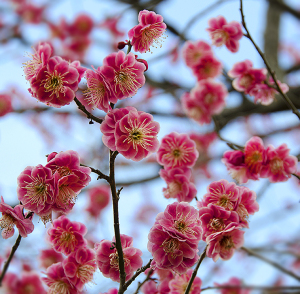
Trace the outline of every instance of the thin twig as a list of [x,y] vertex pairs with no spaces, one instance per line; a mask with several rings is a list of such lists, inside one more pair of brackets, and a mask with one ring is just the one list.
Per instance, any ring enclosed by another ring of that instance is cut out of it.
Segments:
[[140,283],[139,281],[138,286],[136,290],[133,294],[138,294],[139,291],[144,284],[149,280],[151,275],[153,272],[152,268],[148,273],[146,277],[143,282]]
[[[125,283],[124,287],[123,288],[125,292],[126,290],[133,281],[142,273],[146,271],[150,267],[152,260],[151,258],[148,263],[144,266],[138,269],[134,275]],[[148,279],[153,272],[152,268],[148,273],[147,276],[146,280]],[[143,283],[139,283],[139,286],[143,284],[145,281]],[[137,293],[139,289],[139,287],[138,286],[137,292],[134,293]]]
[[[2,284],[2,282],[7,271],[11,261],[14,255],[20,244],[22,238],[20,234],[19,234],[14,245],[13,246],[10,254],[7,260],[4,265],[3,269],[0,276],[0,288]],[[33,215],[33,212],[28,212],[25,218],[27,219]]]
[[74,100],[80,110],[86,114],[87,118],[92,120],[100,124],[103,122],[103,119],[101,119],[97,117],[90,113],[80,101],[75,97]]
[[[300,290],[300,287],[298,286],[285,286],[269,287],[265,286],[247,285],[224,285],[222,286],[215,286],[206,287],[201,289],[201,292],[206,290],[221,289],[244,289],[261,290],[269,292],[277,292],[280,290],[289,290],[293,291]],[[292,292],[290,293],[294,293],[296,292]]]
[[187,287],[184,294],[188,294],[191,289],[193,282],[197,274],[199,268],[206,255],[206,252],[207,246],[206,246],[200,257],[200,258],[194,270],[190,279]]
[[105,179],[108,183],[110,179],[111,178],[100,171],[100,170],[92,168],[92,167],[82,164],[80,164],[80,166],[89,167],[93,173],[97,174],[98,176],[97,180],[101,179]]
[[283,98],[290,107],[295,115],[300,119],[300,114],[298,110],[287,95],[282,91],[277,81],[277,80],[276,76],[274,72],[271,68],[269,63],[265,57],[263,53],[258,46],[254,41],[246,25],[245,18],[243,10],[243,0],[240,0],[240,9],[242,21],[243,26],[247,33],[245,35],[252,43],[263,60],[266,66],[268,71],[272,78],[276,86],[276,90],[280,93]]
[[300,277],[295,274],[292,272],[286,269],[279,264],[270,260],[267,258],[247,248],[243,247],[240,248],[249,254],[267,263],[281,271],[294,278],[300,281]]

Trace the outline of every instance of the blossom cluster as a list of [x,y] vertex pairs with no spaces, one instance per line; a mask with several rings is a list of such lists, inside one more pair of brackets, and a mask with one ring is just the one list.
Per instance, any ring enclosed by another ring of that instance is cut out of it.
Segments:
[[[103,240],[99,243],[95,244],[96,260],[98,266],[100,270],[104,276],[113,280],[114,281],[120,281],[119,262],[119,256],[116,248],[115,247],[115,237],[113,237],[113,241]],[[123,253],[124,266],[126,275],[126,280],[130,279],[135,271],[142,266],[143,262],[141,258],[142,251],[132,246],[133,242],[133,238],[127,235],[121,234],[120,236]]]
[[197,194],[196,186],[191,182],[192,172],[191,168],[194,166],[199,155],[198,151],[197,151],[195,142],[189,138],[188,134],[181,134],[173,132],[164,137],[157,152],[157,162],[165,167],[159,173],[161,177],[166,181],[168,187],[163,189],[164,198],[175,198],[179,201],[191,202]]
[[122,154],[125,158],[134,160],[135,161],[139,161],[158,150],[159,144],[157,137],[159,130],[159,123],[153,121],[153,116],[142,111],[138,111],[133,107],[127,107],[125,108],[115,109],[109,112],[106,116],[100,127],[101,132],[103,133],[102,140],[105,145],[112,151],[117,151]]
[[270,144],[265,148],[261,138],[255,136],[246,142],[244,150],[226,151],[223,156],[222,161],[226,166],[232,177],[240,183],[246,183],[249,179],[256,180],[260,178],[268,178],[271,183],[287,181],[291,176],[291,174],[296,173],[298,160],[295,156],[289,155],[290,148],[289,150],[286,144],[282,144],[276,148]]
[[61,216],[53,221],[53,226],[48,231],[48,240],[56,253],[62,253],[68,257],[65,258],[58,255],[55,256],[51,251],[44,252],[42,260],[49,262],[49,256],[59,262],[53,263],[47,267],[46,276],[43,280],[49,288],[48,293],[52,294],[57,293],[78,293],[78,291],[82,291],[85,284],[92,281],[94,273],[97,267],[96,265],[95,254],[94,250],[87,248],[87,242],[84,236],[87,232],[87,229],[84,224],[69,220],[66,216]]
[[63,152],[53,152],[47,156],[47,163],[44,167],[40,164],[36,166],[28,166],[19,176],[17,180],[18,184],[17,192],[19,201],[21,201],[24,208],[37,214],[45,222],[46,222],[52,219],[52,211],[65,214],[71,211],[74,205],[77,196],[83,188],[87,186],[91,179],[89,175],[91,172],[90,168],[86,167],[80,166],[80,159],[77,152],[71,150]]
[[244,241],[243,236],[245,232],[240,229],[245,228],[249,228],[248,220],[248,216],[253,214],[259,210],[258,204],[256,201],[256,194],[246,187],[238,186],[234,183],[230,183],[225,180],[222,180],[213,182],[208,186],[207,191],[202,200],[197,203],[202,231],[201,238],[208,244],[206,252],[207,256],[212,258],[215,262],[219,257],[224,260],[230,259],[236,249],[242,246]]
[[[258,69],[253,68],[253,63],[249,60],[244,60],[246,61],[239,62],[234,65],[232,69],[228,72],[228,76],[234,79],[232,83],[233,87],[238,91],[254,96],[254,102],[259,102],[263,105],[268,105],[272,103],[275,98],[275,94],[278,93],[273,87],[275,84],[272,78],[267,79],[267,72],[266,68]],[[290,89],[287,85],[277,80],[277,81],[283,93],[285,93]]]
[[147,247],[153,256],[153,260],[151,264],[153,268],[164,269],[169,269],[179,274],[183,274],[196,263],[199,258],[198,253],[198,244],[201,238],[201,231],[199,215],[198,211],[186,202],[175,202],[172,204],[168,205],[164,212],[157,215],[156,220],[148,235],[149,241]]
[[78,88],[78,84],[83,76],[85,68],[81,67],[79,61],[74,61],[70,63],[59,56],[52,56],[53,52],[53,49],[51,45],[47,43],[40,43],[37,47],[34,54],[32,55],[32,59],[26,62],[24,66],[25,79],[28,80],[30,84],[30,88],[28,90],[34,98],[50,106],[60,108],[61,106],[68,105],[74,98]]

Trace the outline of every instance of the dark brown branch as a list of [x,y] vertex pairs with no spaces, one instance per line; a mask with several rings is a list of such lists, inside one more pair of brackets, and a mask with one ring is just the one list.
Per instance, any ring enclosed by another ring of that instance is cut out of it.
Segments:
[[243,247],[241,247],[241,251],[242,250],[248,253],[248,254],[253,256],[265,262],[281,271],[290,276],[294,278],[299,281],[300,281],[300,277],[295,274],[292,272],[283,267],[279,264],[270,260],[267,258],[247,248]]
[[122,246],[121,243],[120,231],[119,222],[119,212],[118,207],[119,197],[117,193],[115,181],[115,160],[118,153],[119,152],[115,151],[114,152],[110,150],[110,163],[109,161],[110,169],[109,182],[111,190],[112,195],[113,209],[114,227],[115,237],[115,245],[117,250],[118,256],[119,265],[120,279],[120,283],[119,294],[123,293],[124,291],[123,289],[125,284],[126,278],[124,259]]
[[[7,271],[11,261],[20,244],[22,238],[20,234],[19,234],[14,245],[13,246],[10,254],[7,260],[4,265],[3,269],[0,276],[0,288],[2,284],[2,282]],[[26,216],[26,220],[27,219],[33,215],[33,212],[29,212]]]
[[246,36],[252,43],[263,60],[266,66],[269,73],[273,79],[274,82],[277,88],[277,90],[281,95],[286,102],[290,107],[295,115],[300,119],[300,114],[298,110],[287,95],[284,93],[282,91],[277,81],[277,79],[274,72],[271,68],[269,63],[266,59],[263,53],[258,46],[254,41],[246,25],[245,18],[243,10],[243,0],[240,0],[240,9],[242,21],[243,26],[247,33]]
[[80,164],[81,166],[88,167],[90,168],[92,172],[98,175],[98,178],[96,179],[104,179],[108,182],[110,181],[110,177],[102,173],[100,170],[92,168],[92,167],[84,165],[85,164]]
[[[152,260],[151,258],[148,263],[144,266],[138,269],[134,275],[126,282],[123,288],[124,292],[126,291],[129,286],[140,274],[144,272],[149,268],[150,268],[150,267]],[[147,278],[149,275],[149,278],[152,272],[153,274],[153,270],[150,270],[148,274],[147,273]]]
[[156,175],[148,178],[146,178],[139,180],[124,182],[118,182],[117,181],[116,186],[127,186],[131,185],[144,183],[147,182],[160,178],[159,174]]
[[200,257],[200,258],[193,272],[186,289],[184,294],[188,294],[191,289],[193,282],[197,274],[199,268],[206,255],[206,252],[207,246],[206,246]]
[[80,110],[86,114],[87,118],[92,120],[100,124],[103,122],[103,119],[101,119],[95,116],[88,111],[86,109],[84,105],[75,97],[74,100]]

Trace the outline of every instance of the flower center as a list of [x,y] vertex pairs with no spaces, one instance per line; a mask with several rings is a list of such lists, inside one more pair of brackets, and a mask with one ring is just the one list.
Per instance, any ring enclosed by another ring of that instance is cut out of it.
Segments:
[[225,236],[221,239],[220,243],[221,247],[223,247],[227,250],[233,248],[234,246],[234,244],[232,240],[231,236]]
[[223,207],[228,210],[232,210],[234,207],[234,201],[231,200],[232,196],[234,196],[234,194],[230,191],[226,193],[226,191],[222,183],[221,187],[215,188],[217,189],[211,188],[209,190],[210,194],[212,202],[212,203],[216,203],[216,205]]
[[214,95],[210,93],[206,94],[204,99],[207,104],[212,104],[214,101]]
[[59,248],[70,248],[71,250],[71,252],[75,250],[74,249],[78,242],[77,242],[76,238],[72,232],[65,231],[61,228],[56,229],[59,231],[55,237],[57,244],[59,244]]
[[91,281],[92,281],[95,268],[91,265],[86,264],[79,267],[77,271],[77,276],[83,283],[87,283]]
[[251,86],[253,79],[253,77],[251,75],[247,74],[243,76],[240,80],[240,85],[245,88],[247,89],[250,85]]
[[176,239],[171,238],[164,240],[164,242],[162,244],[163,250],[167,253],[171,253],[171,255],[174,259],[177,255],[175,253],[176,249],[177,251],[179,247],[179,241]]
[[59,190],[56,201],[57,206],[62,207],[60,208],[65,208],[66,206],[75,204],[77,198],[77,194],[69,187],[69,184],[65,184],[67,185],[61,185],[59,186]]
[[283,161],[279,158],[273,158],[275,159],[271,160],[270,164],[270,168],[272,173],[276,173],[275,174],[280,172],[280,170],[283,170]]
[[[165,29],[161,27],[161,23],[156,23],[158,24],[153,24],[148,26],[143,29],[142,30],[142,36],[141,41],[140,41],[143,48],[145,48],[145,52],[147,51],[146,49],[154,43],[161,48],[164,37],[162,37],[163,33],[164,33]],[[150,48],[148,50],[150,53]],[[156,46],[153,47],[157,48]]]
[[9,214],[3,213],[2,217],[0,219],[0,226],[1,230],[3,229],[7,232],[8,232],[12,231],[14,227],[14,223],[15,219]]
[[223,46],[221,45],[225,44],[228,39],[229,36],[228,33],[223,30],[217,30],[212,33],[213,44],[218,47]]
[[214,219],[211,219],[208,225],[209,228],[214,231],[219,231],[224,229],[225,227],[225,223],[224,225],[223,219],[216,218],[212,218]]
[[167,193],[168,191],[169,197],[176,197],[176,195],[180,192],[181,192],[182,189],[181,184],[180,184],[176,182],[171,182],[168,186]]
[[85,99],[87,100],[88,104],[91,104],[94,110],[95,105],[97,107],[99,106],[97,105],[102,105],[105,97],[106,92],[106,88],[104,84],[98,80],[94,78],[93,78],[89,80],[89,86],[87,90],[83,91],[83,92],[86,97]]
[[65,92],[64,83],[64,77],[57,73],[57,71],[54,71],[54,73],[51,73],[47,72],[47,76],[48,76],[44,81],[43,79],[42,84],[44,84],[45,91],[48,92],[53,92],[50,94],[50,98],[53,94],[54,95],[57,97],[58,97],[60,93],[64,93]]
[[[119,269],[119,259],[118,254],[116,251],[115,253],[111,253],[109,256],[110,260],[110,264],[113,268],[118,269]],[[125,255],[123,255],[124,263],[127,267],[130,263],[130,262],[128,258],[127,259]]]
[[186,215],[180,214],[177,214],[177,220],[174,221],[174,228],[180,232],[186,234],[188,234],[195,235],[195,231],[192,228],[193,224],[196,224],[198,220],[197,218],[190,214],[190,212]]
[[61,281],[56,281],[49,287],[48,294],[58,294],[56,293],[65,294],[70,294],[69,287],[65,282]]
[[136,80],[137,75],[134,71],[138,69],[133,68],[129,68],[127,67],[115,72],[114,80],[115,86],[115,91],[117,92],[116,86],[117,87],[118,85],[122,93],[126,93],[131,95],[133,96],[142,85]]
[[49,196],[49,190],[48,192],[49,187],[49,184],[45,184],[43,180],[41,178],[37,177],[38,178],[31,178],[34,180],[31,182],[26,184],[25,188],[27,191],[26,196],[29,198],[28,201],[31,205],[36,204],[38,205],[45,204],[46,201]]

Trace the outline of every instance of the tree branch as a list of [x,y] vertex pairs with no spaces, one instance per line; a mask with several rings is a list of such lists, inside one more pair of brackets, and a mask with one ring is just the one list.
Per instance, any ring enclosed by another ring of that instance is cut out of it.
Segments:
[[75,97],[74,100],[80,110],[85,113],[88,119],[91,119],[91,123],[92,121],[92,120],[100,124],[103,122],[103,119],[101,119],[95,116],[88,111],[86,109],[84,105]]

